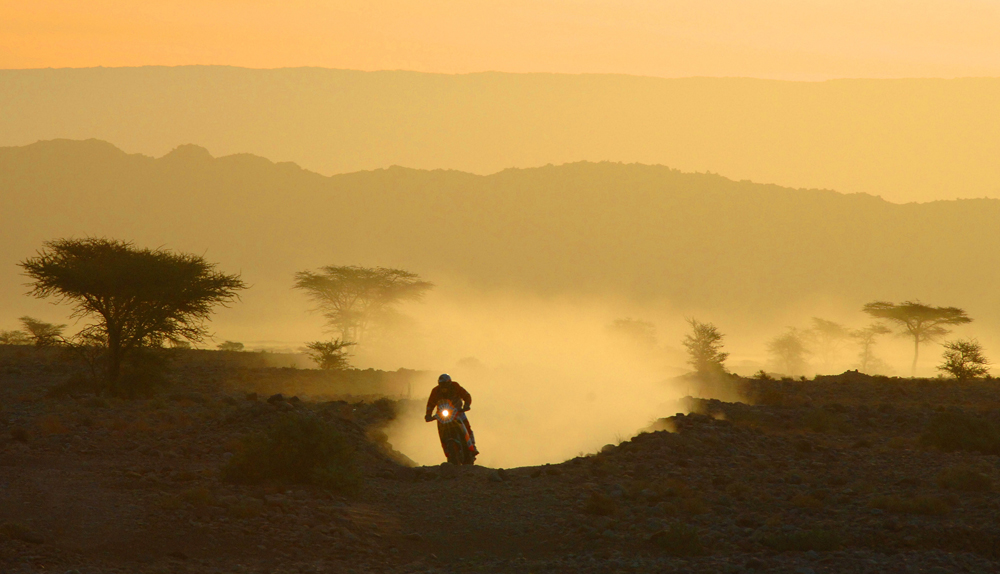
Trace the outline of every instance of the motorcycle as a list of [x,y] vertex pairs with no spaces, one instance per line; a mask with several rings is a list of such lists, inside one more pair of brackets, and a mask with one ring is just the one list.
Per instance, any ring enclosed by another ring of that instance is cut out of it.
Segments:
[[474,447],[468,430],[459,415],[462,411],[455,408],[451,401],[443,400],[436,406],[436,413],[432,416],[432,420],[437,420],[438,432],[447,461],[453,464],[474,464]]

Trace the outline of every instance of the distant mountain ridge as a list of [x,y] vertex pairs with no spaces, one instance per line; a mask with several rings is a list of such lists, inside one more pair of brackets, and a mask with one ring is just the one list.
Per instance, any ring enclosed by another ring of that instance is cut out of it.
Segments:
[[423,169],[445,168],[485,174],[511,167],[531,167],[587,160],[669,165],[687,172],[713,171],[735,179],[875,194],[897,202],[1000,195],[1000,78],[980,78],[794,82],[740,78],[669,79],[615,75],[527,74],[487,73],[452,75],[396,71],[368,72],[307,68],[262,70],[217,66],[0,70],[0,145],[21,145],[58,138],[106,140],[131,151],[160,156],[179,145],[196,141],[218,155],[246,152],[299,165],[327,175],[399,165]]
[[329,177],[246,154],[215,158],[198,146],[183,146],[160,158],[125,153],[106,142],[61,140],[0,149],[0,315],[15,317],[28,306],[16,262],[34,253],[45,240],[68,236],[105,235],[205,254],[228,270],[241,270],[253,287],[235,312],[262,321],[279,321],[288,314],[292,273],[330,263],[407,267],[433,281],[458,281],[485,290],[510,289],[533,293],[608,296],[637,301],[669,301],[676,309],[765,318],[797,300],[832,298],[853,308],[873,299],[920,299],[933,304],[962,306],[985,327],[1000,321],[1000,232],[1000,200],[983,199],[897,205],[869,195],[793,189],[729,180],[717,175],[684,173],[662,166],[588,162],[528,169],[511,169],[487,176],[445,170],[425,171],[398,167]]

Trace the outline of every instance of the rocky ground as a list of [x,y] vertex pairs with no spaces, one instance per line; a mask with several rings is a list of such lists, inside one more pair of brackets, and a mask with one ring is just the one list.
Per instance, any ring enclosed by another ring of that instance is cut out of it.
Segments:
[[[1000,496],[995,492],[1000,460],[995,454],[937,449],[920,440],[943,414],[970,421],[989,453],[997,421],[1000,390],[994,381],[962,383],[933,380],[876,379],[850,373],[808,381],[728,381],[728,389],[703,388],[702,393],[741,401],[691,400],[692,414],[665,417],[645,433],[595,454],[545,466],[499,470],[479,467],[411,467],[380,440],[379,428],[394,415],[391,401],[266,399],[202,370],[186,370],[175,385],[152,398],[125,400],[51,391],[67,379],[67,368],[45,357],[24,353],[0,366],[0,570],[5,573],[216,572],[791,572],[1000,572]],[[219,470],[247,436],[289,412],[310,412],[337,427],[356,447],[365,480],[359,492],[346,497],[313,487],[278,485],[234,485],[221,481]],[[233,379],[247,383],[255,371],[242,371]]]

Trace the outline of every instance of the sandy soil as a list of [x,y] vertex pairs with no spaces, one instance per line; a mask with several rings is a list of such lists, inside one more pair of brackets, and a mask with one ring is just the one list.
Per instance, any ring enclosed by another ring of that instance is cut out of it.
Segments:
[[[66,380],[70,368],[48,357],[24,352],[0,366],[0,573],[212,572],[836,572],[1000,572],[1000,498],[991,485],[1000,480],[1000,459],[992,454],[941,451],[922,445],[920,438],[942,412],[997,422],[1000,391],[995,381],[967,383],[871,378],[851,373],[809,381],[735,381],[727,394],[741,401],[692,400],[693,415],[666,416],[647,432],[595,454],[545,466],[499,470],[480,467],[410,467],[377,437],[392,413],[384,405],[346,400],[251,400],[236,383],[274,375],[267,367],[223,377],[205,365],[180,371],[175,386],[150,399],[122,400],[83,394],[49,397],[51,389]],[[247,434],[266,427],[283,412],[309,411],[333,424],[356,445],[365,480],[360,493],[347,497],[312,487],[282,485],[244,486],[222,483],[218,471]],[[968,482],[947,480],[957,475],[980,477]]]

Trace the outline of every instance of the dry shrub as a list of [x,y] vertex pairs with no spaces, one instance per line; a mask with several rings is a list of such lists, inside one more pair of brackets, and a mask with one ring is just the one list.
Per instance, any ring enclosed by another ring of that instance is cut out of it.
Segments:
[[157,504],[161,509],[171,511],[179,510],[183,506],[183,502],[180,497],[167,495],[158,500]]
[[815,529],[775,534],[764,538],[761,543],[779,552],[792,551],[804,552],[809,551],[836,551],[841,545],[841,536],[835,532],[827,530]]
[[355,451],[338,431],[320,418],[305,414],[291,413],[284,416],[264,432],[251,436],[245,441],[243,449],[230,458],[222,470],[223,479],[230,482],[243,483],[254,483],[269,482],[311,484],[343,492],[353,491],[359,486],[361,481],[357,466]]
[[980,452],[984,454],[1000,454],[1000,430],[989,421],[962,412],[943,412],[935,415],[921,436],[920,441],[922,445],[938,448],[947,452],[958,451],[967,451]]
[[793,506],[804,509],[817,509],[822,508],[824,502],[811,494],[798,494],[792,498],[791,502]]
[[202,508],[217,505],[216,499],[210,490],[205,487],[195,487],[181,492],[179,496],[180,500],[198,508]]
[[870,507],[894,513],[928,515],[944,515],[951,511],[951,506],[943,499],[930,496],[919,496],[912,498],[905,498],[897,496],[887,495],[874,498],[868,502]]
[[233,517],[242,519],[256,517],[263,511],[264,503],[260,499],[244,498],[228,507],[229,514]]
[[44,543],[41,537],[35,533],[30,528],[18,523],[4,523],[0,525],[0,540],[5,539],[19,540],[25,542],[36,544]]
[[611,497],[599,492],[592,492],[585,502],[583,511],[589,514],[601,516],[609,516],[614,514],[617,510],[617,505]]
[[985,475],[971,468],[959,466],[942,470],[936,477],[936,482],[939,487],[946,489],[950,489],[968,492],[989,492],[992,488],[992,479]]
[[42,433],[48,435],[67,434],[69,430],[58,416],[54,414],[50,414],[41,417],[37,422],[37,426]]
[[696,497],[685,497],[677,501],[677,508],[680,514],[691,516],[707,513],[709,509],[708,505],[700,498]]
[[733,482],[726,487],[725,492],[727,495],[738,500],[743,500],[749,497],[752,490],[751,487],[744,483],[740,482]]
[[893,437],[886,443],[886,447],[893,450],[904,450],[910,447],[910,442],[906,439],[902,437]]
[[707,548],[701,543],[696,528],[682,524],[674,523],[667,529],[659,531],[650,537],[650,542],[657,546],[670,556],[695,556],[705,554]]
[[10,429],[10,435],[13,440],[24,443],[28,443],[30,439],[30,435],[26,429],[18,426]]
[[800,424],[804,427],[814,432],[821,433],[827,433],[836,430],[842,430],[844,423],[843,417],[823,409],[811,409],[800,418]]

